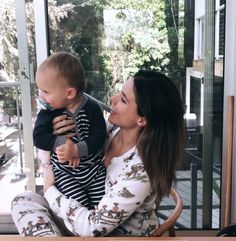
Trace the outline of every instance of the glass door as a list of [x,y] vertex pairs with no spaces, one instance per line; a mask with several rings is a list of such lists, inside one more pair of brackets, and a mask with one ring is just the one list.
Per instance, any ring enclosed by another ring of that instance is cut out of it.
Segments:
[[[15,195],[25,190],[41,192],[42,182],[37,150],[33,147],[32,136],[33,123],[38,109],[35,101],[37,90],[35,90],[34,75],[39,57],[45,58],[48,54],[63,50],[67,51],[79,56],[85,69],[88,84],[86,92],[105,104],[109,104],[109,97],[120,88],[129,75],[133,73],[139,68],[156,69],[168,75],[178,87],[182,95],[183,103],[186,107],[186,157],[177,173],[177,189],[184,201],[184,209],[177,223],[177,228],[184,230],[218,229],[220,225],[221,173],[222,163],[223,97],[224,76],[223,72],[224,56],[225,1],[213,0],[192,0],[118,1],[114,0],[106,1],[60,1],[52,0],[16,1],[2,0],[0,7],[0,148],[0,186],[2,191],[0,195],[0,233],[16,231],[10,216],[10,202]],[[164,219],[168,216],[173,205],[164,199],[159,209],[160,217]],[[34,21],[36,16],[47,21],[43,24],[39,25]],[[33,4],[46,3],[46,8],[38,7]]]
[[[11,202],[15,195],[26,190],[30,190],[34,191],[36,186],[35,179],[35,158],[32,137],[32,120],[36,112],[31,106],[35,106],[34,101],[34,84],[32,80],[33,73],[30,62],[34,62],[33,43],[31,38],[33,29],[27,29],[26,26],[33,27],[32,2],[28,1],[26,5],[24,1],[1,1],[0,12],[1,19],[0,24],[0,68],[1,73],[0,78],[0,185],[1,189],[0,200],[0,233],[17,232],[13,224],[10,213],[10,208]],[[31,46],[30,50],[28,46]]]

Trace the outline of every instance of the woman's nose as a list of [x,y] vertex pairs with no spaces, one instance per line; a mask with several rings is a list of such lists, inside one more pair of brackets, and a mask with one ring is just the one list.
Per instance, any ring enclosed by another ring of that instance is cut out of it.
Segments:
[[112,104],[116,104],[117,102],[117,94],[110,97],[110,103]]

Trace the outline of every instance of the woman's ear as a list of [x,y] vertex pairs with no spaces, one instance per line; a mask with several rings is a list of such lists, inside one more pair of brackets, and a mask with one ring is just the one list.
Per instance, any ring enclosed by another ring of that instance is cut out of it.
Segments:
[[67,91],[67,97],[68,99],[72,99],[75,98],[75,97],[77,93],[76,89],[71,87],[72,88],[68,88]]
[[147,122],[145,117],[140,117],[137,122],[137,125],[140,127],[145,127]]

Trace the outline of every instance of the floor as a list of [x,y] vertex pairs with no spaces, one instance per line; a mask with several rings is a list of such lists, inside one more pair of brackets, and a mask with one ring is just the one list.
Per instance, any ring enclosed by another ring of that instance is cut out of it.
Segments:
[[[176,188],[182,198],[184,205],[182,213],[177,222],[177,227],[181,229],[189,228],[191,229],[191,215],[191,208],[190,210],[191,204],[191,172],[187,170],[183,171],[177,171],[177,184]],[[197,200],[196,223],[196,227],[193,228],[201,229],[202,227],[202,171],[198,171],[197,192]],[[213,190],[213,195],[212,200],[213,198],[212,223],[212,228],[218,229],[219,227],[220,211],[219,206],[220,208],[220,198],[217,192]],[[167,209],[173,209],[174,205],[173,201],[166,197],[161,204],[160,211],[167,216],[169,216],[171,212]],[[215,174],[214,176],[214,180],[219,189],[220,186],[220,179],[219,175]]]

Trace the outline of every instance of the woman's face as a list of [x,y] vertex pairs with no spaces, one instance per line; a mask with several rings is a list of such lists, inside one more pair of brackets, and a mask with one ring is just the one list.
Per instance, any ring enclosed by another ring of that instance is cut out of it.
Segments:
[[135,97],[134,92],[134,83],[133,78],[129,78],[123,86],[122,91],[115,95],[111,97],[111,106],[112,110],[108,118],[109,122],[120,127],[127,128],[133,128],[137,126],[137,121],[141,118],[137,113],[137,106]]

